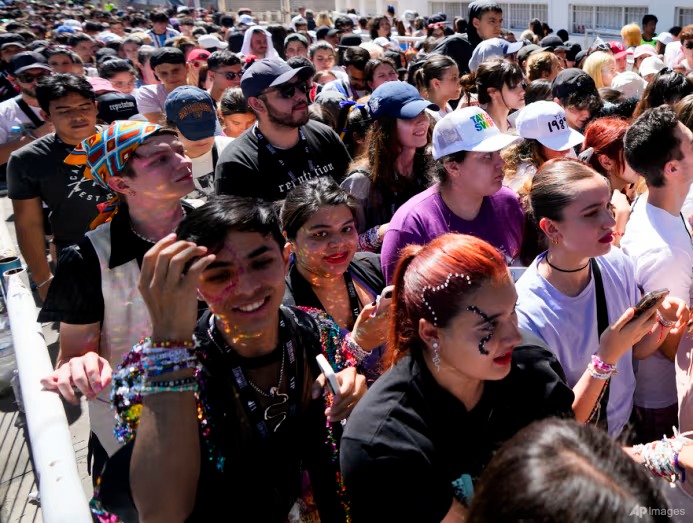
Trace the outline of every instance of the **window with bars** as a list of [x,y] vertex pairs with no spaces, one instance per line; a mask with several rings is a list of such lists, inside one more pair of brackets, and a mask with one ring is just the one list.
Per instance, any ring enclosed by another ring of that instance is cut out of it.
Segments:
[[[530,20],[536,17],[542,21],[547,21],[548,17],[548,8],[547,4],[533,3],[516,4],[500,3],[503,13],[504,22],[502,27],[517,30],[522,30],[527,28]],[[459,16],[467,18],[468,12],[469,2],[452,3],[450,2],[429,2],[429,13],[436,13],[441,12],[445,13],[450,21]]]
[[687,8],[677,7],[675,17],[679,26],[683,27],[690,24],[693,24],[693,8]]
[[624,25],[635,22],[640,24],[643,16],[648,13],[648,7],[622,7],[595,5],[571,5],[571,28],[573,33],[584,34],[590,32],[620,34],[620,30]]
[[452,22],[455,17],[462,17],[466,19],[468,15],[468,9],[470,2],[429,2],[429,13],[433,14],[441,12],[446,14],[448,21]]

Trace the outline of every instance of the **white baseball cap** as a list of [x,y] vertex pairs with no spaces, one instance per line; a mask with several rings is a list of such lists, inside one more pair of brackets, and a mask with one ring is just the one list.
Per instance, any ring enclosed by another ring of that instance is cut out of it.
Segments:
[[611,87],[618,90],[628,98],[634,97],[641,98],[642,95],[648,83],[643,78],[633,71],[626,71],[616,75],[612,81]]
[[651,74],[656,74],[667,66],[664,63],[659,57],[660,56],[649,56],[643,60],[638,69],[640,75],[644,78]]
[[462,151],[483,152],[493,152],[498,151],[520,140],[519,136],[504,134],[498,129],[489,115],[479,107],[471,106],[449,113],[438,122],[434,128],[432,141],[433,145],[433,156],[434,160]]
[[536,101],[526,106],[520,110],[516,123],[517,131],[522,138],[535,139],[549,149],[556,151],[564,151],[581,144],[584,140],[584,136],[580,133],[569,127],[564,109],[554,101]]
[[638,46],[634,48],[633,58],[636,59],[642,56],[656,56],[657,54],[654,46],[647,44],[643,44]]
[[246,14],[239,16],[239,24],[248,26],[252,26],[256,25],[252,16],[247,14]]
[[221,49],[225,49],[228,47],[228,43],[220,40],[216,35],[207,34],[198,37],[198,44],[205,49],[210,49],[214,48]]
[[674,36],[669,32],[665,31],[653,37],[653,40],[658,41],[665,45],[674,41]]

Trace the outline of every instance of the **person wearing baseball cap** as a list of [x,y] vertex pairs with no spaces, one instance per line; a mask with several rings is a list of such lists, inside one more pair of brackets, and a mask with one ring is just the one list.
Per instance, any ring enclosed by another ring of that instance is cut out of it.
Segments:
[[523,48],[523,42],[510,42],[501,38],[491,38],[481,42],[473,51],[469,64],[469,68],[471,72],[475,72],[481,63],[487,61],[494,59],[505,59],[512,62],[517,62],[517,58],[516,54]]
[[513,191],[503,186],[503,161],[499,151],[519,140],[518,136],[501,133],[489,115],[480,107],[465,107],[449,114],[437,123],[433,131],[433,158],[437,163],[435,173],[437,183],[412,198],[399,208],[391,220],[383,242],[381,261],[386,282],[391,283],[400,252],[406,245],[415,244],[422,245],[446,233],[457,233],[474,235],[490,243],[502,252],[509,264],[519,256],[523,235],[524,219],[521,204]]
[[569,127],[564,109],[553,101],[537,101],[526,106],[520,110],[516,122],[516,130],[523,140],[506,149],[503,153],[505,164],[504,170],[505,178],[505,184],[516,192],[521,192],[526,182],[531,179],[542,164],[550,159],[564,157],[577,157],[574,148],[582,144],[585,136]]
[[155,76],[162,83],[151,85],[146,85],[138,89],[135,94],[140,112],[152,123],[159,123],[163,120],[165,102],[168,94],[178,87],[186,85],[188,68],[184,53],[179,49],[172,47],[162,47],[156,49],[151,53],[150,64]]
[[553,101],[557,103],[565,110],[568,123],[571,128],[581,132],[590,119],[601,110],[603,103],[600,97],[594,81],[586,72],[576,68],[569,68],[560,72],[552,82],[552,89]]
[[430,154],[428,150],[430,121],[427,110],[440,111],[439,106],[423,98],[416,87],[404,82],[393,81],[382,84],[374,90],[366,105],[374,123],[365,140],[369,145],[368,154],[356,159],[350,167],[350,171],[341,186],[356,198],[359,205],[357,209],[357,220],[360,237],[361,250],[379,252],[387,226],[398,208],[425,188],[428,181],[426,175],[430,161]]
[[[30,51],[17,54],[12,57],[8,66],[8,76],[0,75],[1,79],[8,81],[13,80],[20,89],[19,98],[12,83],[7,90],[12,96],[0,104],[0,190],[6,190],[5,180],[7,163],[11,153],[33,141],[54,131],[53,125],[44,120],[36,95],[37,83],[44,77],[52,75],[52,71],[43,56],[35,52]],[[16,127],[20,129],[18,133],[11,130]]]
[[282,200],[289,190],[309,179],[321,176],[331,176],[338,181],[342,179],[350,160],[346,149],[336,133],[327,126],[309,119],[308,81],[313,69],[307,66],[293,69],[284,62],[270,59],[254,61],[245,71],[241,80],[241,89],[252,111],[257,116],[257,124],[237,138],[224,150],[216,167],[215,174],[216,193],[260,198],[272,201]]
[[622,41],[610,41],[606,44],[608,44],[615,60],[618,72],[621,73],[626,71],[627,63],[627,55],[633,54],[632,51],[628,51]]
[[218,119],[216,104],[208,92],[198,87],[187,85],[175,88],[167,97],[165,102],[166,126],[176,129],[179,138],[185,149],[187,155],[192,161],[193,178],[195,187],[194,191],[188,194],[188,198],[206,201],[208,197],[214,195],[214,171],[219,158],[224,149],[233,139],[223,135]]

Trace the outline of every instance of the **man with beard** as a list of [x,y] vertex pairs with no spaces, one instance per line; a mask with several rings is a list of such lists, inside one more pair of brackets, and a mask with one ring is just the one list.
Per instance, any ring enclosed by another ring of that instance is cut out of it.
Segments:
[[308,119],[308,80],[312,71],[309,66],[293,69],[284,63],[266,59],[252,63],[241,78],[241,89],[257,119],[257,124],[232,142],[223,152],[216,167],[215,174],[216,193],[260,198],[272,201],[282,200],[289,191],[307,180],[321,176],[332,176],[338,183],[344,175],[350,159],[346,149],[336,133],[327,126]]
[[[10,73],[20,88],[20,95],[0,103],[0,167],[3,179],[7,162],[11,153],[29,143],[53,131],[52,123],[46,122],[40,115],[40,109],[35,92],[38,81],[45,76],[49,76],[52,72],[45,60],[40,54],[33,52],[24,52],[16,55],[10,61]],[[13,127],[19,127],[20,133],[12,132]]]

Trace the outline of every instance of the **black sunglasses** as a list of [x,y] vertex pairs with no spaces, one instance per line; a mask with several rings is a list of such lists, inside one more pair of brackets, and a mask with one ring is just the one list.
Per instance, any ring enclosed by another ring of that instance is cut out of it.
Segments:
[[287,84],[276,88],[282,98],[289,99],[293,98],[297,89],[301,92],[306,95],[309,93],[309,88],[306,82],[300,82],[292,84]]
[[693,42],[686,42],[685,44],[685,48],[690,49],[688,50],[693,49]]
[[232,81],[241,78],[243,73],[241,72],[226,72],[224,73],[223,73],[226,80]]
[[47,73],[31,74],[18,74],[17,77],[18,81],[22,83],[31,83],[35,81],[38,81],[47,76],[50,76],[50,73],[46,72]]

